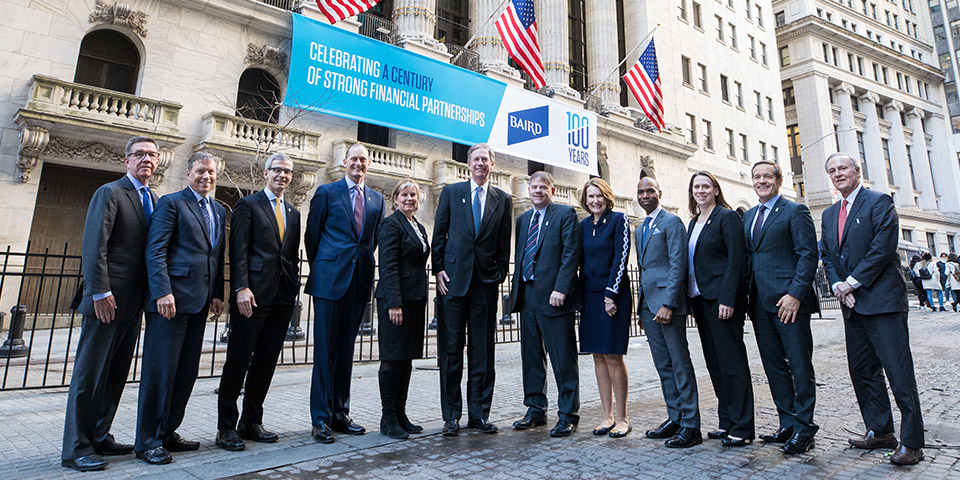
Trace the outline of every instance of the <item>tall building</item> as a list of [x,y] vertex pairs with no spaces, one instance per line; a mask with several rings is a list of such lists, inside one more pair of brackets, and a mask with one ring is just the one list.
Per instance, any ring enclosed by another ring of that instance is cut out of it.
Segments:
[[938,62],[945,75],[944,85],[945,99],[949,113],[954,145],[960,145],[960,97],[958,97],[958,54],[960,54],[960,11],[956,0],[928,0],[927,6],[921,8],[929,8],[929,14]]
[[917,247],[913,243],[937,253],[957,251],[960,232],[960,171],[950,132],[950,121],[944,94],[944,76],[933,44],[927,6],[916,0],[782,0],[773,2],[777,39],[777,58],[781,68],[790,163],[799,195],[810,207],[817,221],[821,211],[838,198],[824,170],[823,160],[832,152],[843,151],[860,157],[864,182],[866,187],[892,195],[899,212],[904,252]]

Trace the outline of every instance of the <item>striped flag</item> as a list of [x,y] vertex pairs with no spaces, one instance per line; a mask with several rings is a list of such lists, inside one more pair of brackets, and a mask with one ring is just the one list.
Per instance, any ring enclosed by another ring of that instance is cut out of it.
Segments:
[[319,9],[326,17],[331,25],[345,18],[357,15],[375,6],[381,0],[316,0]]
[[657,127],[658,131],[662,132],[665,127],[663,113],[664,114],[661,87],[661,83],[653,37],[637,61],[624,77],[625,81],[636,99],[650,121]]
[[531,78],[538,89],[545,85],[545,74],[542,59],[538,42],[537,27],[534,11],[533,0],[512,0],[496,22],[496,26],[502,40],[511,58],[518,63]]

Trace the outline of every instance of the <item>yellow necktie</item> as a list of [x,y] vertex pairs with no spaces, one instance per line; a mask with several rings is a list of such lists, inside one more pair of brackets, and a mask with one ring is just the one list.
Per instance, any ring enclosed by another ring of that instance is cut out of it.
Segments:
[[281,206],[282,202],[278,197],[275,201],[276,208],[275,209],[275,214],[278,227],[278,232],[282,242],[284,235],[284,217],[283,212]]

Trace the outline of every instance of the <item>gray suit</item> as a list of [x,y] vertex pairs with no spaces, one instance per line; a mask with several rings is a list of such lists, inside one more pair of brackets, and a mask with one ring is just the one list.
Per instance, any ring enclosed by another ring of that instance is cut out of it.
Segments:
[[[690,357],[685,331],[687,310],[685,281],[687,273],[687,242],[686,231],[681,219],[662,209],[650,225],[646,241],[643,241],[643,226],[635,231],[641,288],[639,293],[638,306],[640,317],[660,379],[669,419],[685,428],[701,429],[696,378]],[[663,305],[673,308],[673,314],[670,324],[660,324],[654,320],[655,314]]]

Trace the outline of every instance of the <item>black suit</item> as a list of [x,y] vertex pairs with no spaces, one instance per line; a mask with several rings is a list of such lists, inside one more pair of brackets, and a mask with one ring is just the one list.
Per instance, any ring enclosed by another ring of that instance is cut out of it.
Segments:
[[[275,210],[265,192],[261,191],[239,200],[232,214],[230,242],[230,279],[231,293],[229,341],[218,394],[218,429],[236,429],[238,421],[246,425],[262,424],[263,402],[271,382],[299,291],[299,275],[300,215],[298,210],[286,202],[281,202],[285,225],[283,239],[280,238]],[[240,313],[236,297],[237,291],[248,287],[253,294],[256,305],[250,318]],[[238,418],[237,401],[242,386],[244,388],[243,415]]]
[[825,209],[822,218],[822,253],[825,270],[831,286],[850,277],[861,284],[853,291],[855,302],[853,310],[842,304],[849,371],[865,425],[878,436],[894,432],[893,419],[884,377],[888,379],[901,415],[901,444],[918,449],[924,446],[923,424],[907,325],[908,304],[905,284],[898,270],[900,260],[897,251],[900,231],[898,216],[890,196],[861,188],[849,208],[842,236],[838,241],[838,219],[841,201]]
[[[693,252],[693,261],[688,268],[692,269],[699,294],[690,298],[689,304],[697,323],[706,363],[718,401],[719,428],[741,438],[754,438],[754,408],[752,382],[743,336],[747,297],[744,279],[746,254],[742,221],[736,212],[717,204],[703,225],[696,243],[689,247]],[[719,304],[734,308],[733,316],[724,320],[719,319]],[[688,228],[688,243],[701,216],[691,218]]]
[[[401,211],[397,211],[382,220],[378,233],[379,277],[375,293],[378,311],[380,361],[409,360],[415,358],[422,358],[428,282],[425,265],[430,254],[429,245],[424,249],[427,237],[424,227],[417,221],[417,232]],[[390,323],[388,309],[401,307],[403,315],[403,322],[400,326]]]
[[[110,430],[124,388],[140,330],[142,308],[147,289],[147,280],[144,252],[148,228],[141,197],[128,176],[99,187],[91,200],[85,222],[81,254],[83,266],[84,286],[81,306],[82,326],[68,396],[63,438],[62,459],[70,460],[94,453],[93,444],[111,440]],[[117,307],[113,321],[107,325],[96,318],[92,296],[111,292]],[[151,193],[152,205],[159,199]]]
[[494,357],[498,287],[508,275],[512,211],[512,201],[509,195],[488,183],[485,204],[479,230],[474,227],[472,208],[471,183],[467,181],[444,187],[439,197],[434,226],[432,261],[434,274],[443,271],[449,276],[448,293],[441,296],[438,320],[438,361],[440,373],[442,415],[445,421],[461,419],[462,411],[461,383],[463,364],[463,348],[469,331],[467,400],[469,420],[487,420],[489,413],[495,380]]
[[[529,414],[543,418],[547,407],[546,386],[546,361],[549,354],[558,390],[558,410],[560,419],[577,425],[579,419],[579,376],[575,327],[575,312],[583,306],[577,273],[581,258],[579,221],[573,207],[550,204],[540,212],[539,233],[531,254],[533,258],[532,279],[523,279],[525,250],[534,209],[524,212],[516,221],[515,267],[511,293],[511,313],[521,312],[521,350],[524,398]],[[549,299],[553,291],[567,295],[564,302],[560,307],[550,306]]]

